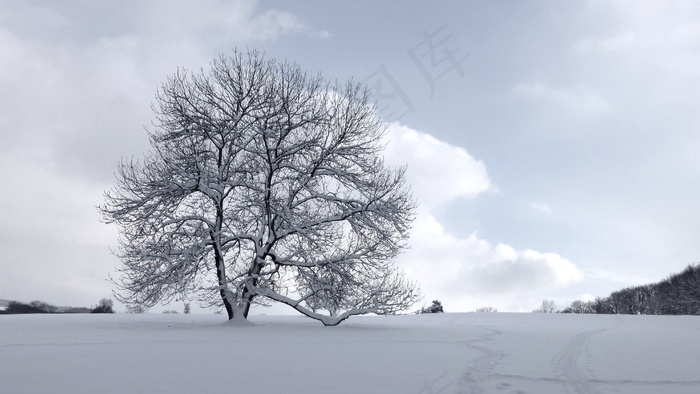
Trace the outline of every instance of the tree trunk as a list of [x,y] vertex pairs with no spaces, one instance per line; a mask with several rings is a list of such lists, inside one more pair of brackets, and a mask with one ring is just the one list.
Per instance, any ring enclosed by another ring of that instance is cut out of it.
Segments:
[[219,288],[221,297],[228,315],[228,319],[231,320],[235,317],[234,306],[229,298],[230,291],[228,288],[226,277],[226,269],[224,263],[224,258],[221,252],[221,246],[220,237],[223,221],[223,205],[221,201],[215,201],[217,209],[216,218],[215,231],[210,232],[215,259],[215,263]]
[[[256,295],[255,293],[249,290],[248,285],[243,289],[242,298],[241,296],[242,309],[243,317],[247,319],[252,303],[252,302]],[[258,275],[261,269],[259,264],[254,263],[253,270],[253,274]],[[251,280],[253,286],[257,285],[258,280],[255,278]]]
[[228,319],[231,320],[234,318],[234,313],[233,308],[231,304],[228,300],[225,289],[221,289],[220,292],[221,297],[228,315]]
[[223,257],[219,249],[217,242],[214,242],[215,266],[216,264],[218,282],[220,290],[220,295],[221,297],[228,315],[228,319],[230,320],[234,318],[234,309],[232,304],[229,298],[228,289],[226,281],[226,277]]
[[243,302],[243,308],[242,312],[245,319],[247,319],[254,295],[249,294],[251,293],[245,294],[248,292],[244,291]]
[[[212,240],[215,259],[215,267],[216,265],[218,283],[221,297],[228,315],[228,319],[231,320],[234,318],[234,308],[229,297],[229,292],[227,283],[223,256],[221,252],[220,243],[218,235],[219,231],[215,234],[213,231],[210,235]],[[217,217],[217,226],[220,230],[220,224],[222,221],[221,216],[222,218],[221,210],[218,210]]]

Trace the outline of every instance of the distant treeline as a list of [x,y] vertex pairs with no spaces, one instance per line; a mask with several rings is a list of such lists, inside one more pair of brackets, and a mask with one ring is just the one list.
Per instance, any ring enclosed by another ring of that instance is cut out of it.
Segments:
[[627,288],[612,293],[607,297],[586,302],[582,301],[576,301],[569,307],[560,312],[565,313],[621,314],[670,315],[700,315],[700,264],[692,264],[678,274],[674,274],[657,283]]
[[60,308],[42,301],[33,301],[27,304],[14,301],[11,301],[4,310],[0,310],[0,314],[30,314],[53,313],[114,313],[112,300],[104,298],[94,308],[80,307]]

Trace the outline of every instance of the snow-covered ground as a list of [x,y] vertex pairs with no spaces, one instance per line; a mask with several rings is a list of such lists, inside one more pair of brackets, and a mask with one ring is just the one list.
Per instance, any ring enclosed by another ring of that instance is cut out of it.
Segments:
[[246,326],[224,323],[224,315],[117,314],[113,315],[20,315],[0,316],[0,393],[413,393],[700,393],[700,317],[482,313],[448,314],[352,318],[337,327],[325,327],[307,318],[294,316],[254,316]]

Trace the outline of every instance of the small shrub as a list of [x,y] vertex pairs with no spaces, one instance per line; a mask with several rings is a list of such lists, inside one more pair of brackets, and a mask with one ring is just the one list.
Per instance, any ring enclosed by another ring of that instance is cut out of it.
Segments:
[[432,300],[432,305],[425,307],[424,307],[417,312],[418,314],[435,313],[443,313],[444,311],[440,301],[438,300]]

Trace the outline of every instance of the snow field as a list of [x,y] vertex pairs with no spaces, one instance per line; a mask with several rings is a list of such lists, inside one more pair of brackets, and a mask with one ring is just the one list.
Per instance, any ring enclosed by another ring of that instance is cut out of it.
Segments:
[[638,316],[486,313],[448,314],[353,318],[336,327],[323,327],[320,323],[300,316],[253,316],[249,324],[227,323],[223,315],[116,314],[112,315],[16,315],[0,317],[0,393],[198,393],[211,392],[252,393],[600,393],[700,393],[700,318],[685,316]]

